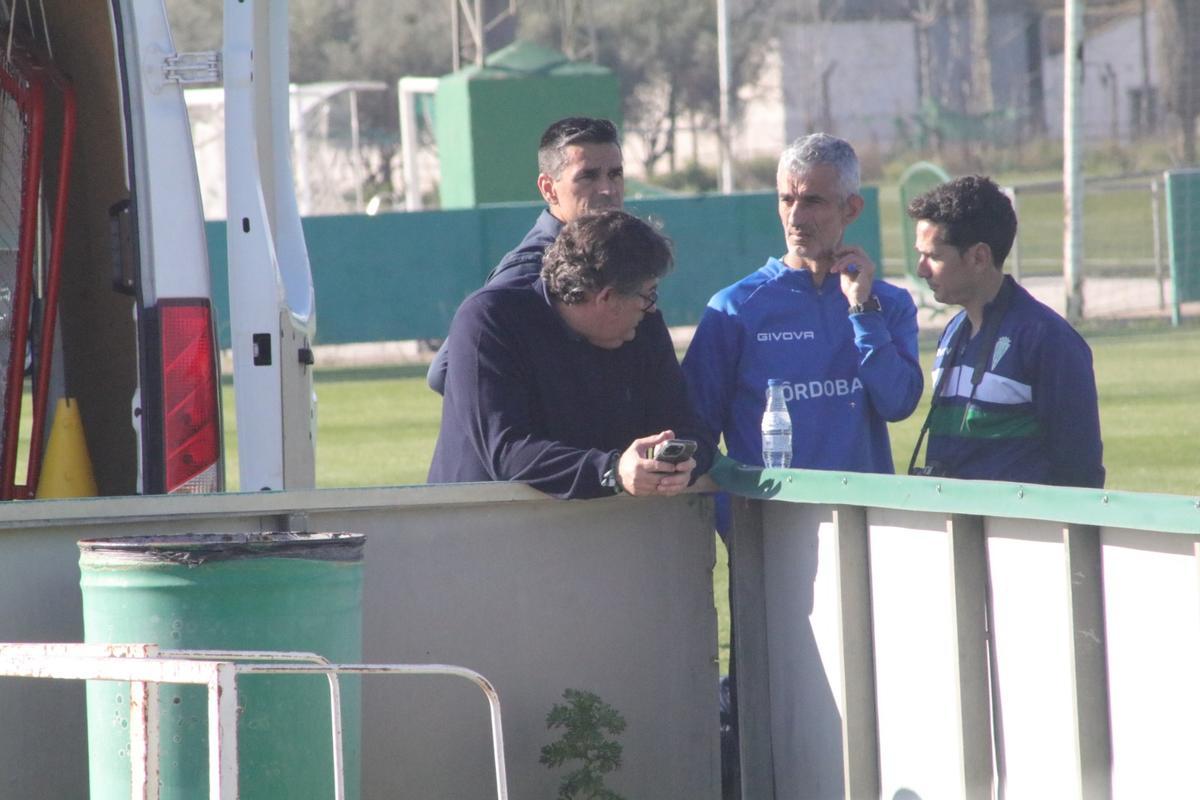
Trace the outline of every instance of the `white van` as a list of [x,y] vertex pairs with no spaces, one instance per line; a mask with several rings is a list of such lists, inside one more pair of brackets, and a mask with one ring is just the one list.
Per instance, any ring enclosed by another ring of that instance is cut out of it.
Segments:
[[[231,323],[238,409],[240,486],[246,490],[312,487],[314,406],[311,377],[314,312],[312,285],[287,156],[287,3],[226,1],[222,53],[176,54],[162,0],[35,0],[14,4],[13,18],[3,20],[4,40],[11,46],[0,88],[0,319],[6,290],[12,296],[12,326],[0,332],[0,349],[14,366],[5,373],[35,411],[29,476],[3,472],[5,497],[29,496],[36,483],[41,443],[58,396],[77,399],[100,495],[221,491],[224,487],[219,371],[203,216],[183,90],[186,85],[225,85],[227,194]],[[3,431],[14,430],[21,398],[8,391]],[[15,448],[5,447],[2,465],[15,464]],[[56,263],[61,277],[56,290],[50,268]],[[31,261],[31,274],[23,281],[19,269]]]

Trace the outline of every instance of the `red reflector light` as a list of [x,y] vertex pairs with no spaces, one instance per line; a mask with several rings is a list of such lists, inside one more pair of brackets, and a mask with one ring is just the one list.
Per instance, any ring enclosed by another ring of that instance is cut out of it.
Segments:
[[219,491],[220,423],[217,370],[213,340],[211,310],[207,301],[160,302],[160,318],[163,371],[162,393],[164,414],[163,426],[166,492],[197,493]]

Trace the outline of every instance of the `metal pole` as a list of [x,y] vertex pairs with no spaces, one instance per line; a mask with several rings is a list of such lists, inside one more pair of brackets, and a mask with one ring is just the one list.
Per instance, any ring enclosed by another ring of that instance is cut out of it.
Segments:
[[1083,0],[1065,0],[1065,10],[1063,166],[1064,231],[1063,252],[1067,319],[1074,325],[1083,318],[1083,197],[1080,108],[1082,91],[1084,45]]
[[1155,273],[1156,282],[1158,287],[1159,303],[1159,310],[1166,310],[1162,238],[1162,229],[1160,215],[1161,182],[1157,177],[1151,180],[1151,203]]
[[588,45],[590,53],[590,60],[594,63],[598,63],[598,53],[596,27],[594,15],[592,10],[592,6],[590,3],[585,6],[584,12],[587,18],[587,23],[589,40]]
[[353,89],[349,92],[350,110],[352,166],[355,182],[355,197],[356,201],[355,212],[362,213],[364,206],[363,184],[364,176],[360,145],[360,124],[357,98],[358,91]]
[[1150,94],[1150,61],[1147,20],[1147,0],[1141,0],[1140,4],[1139,25],[1139,32],[1141,59],[1141,123],[1140,132],[1143,136],[1153,131],[1154,121],[1151,115]]
[[461,67],[461,46],[460,13],[458,0],[449,0],[451,20],[452,58],[452,72],[457,72]]
[[418,151],[419,138],[416,99],[418,94],[437,94],[438,78],[416,77],[403,77],[398,83],[398,94],[401,141],[405,188],[405,207],[407,211],[422,210],[422,202],[419,178]]
[[475,23],[473,27],[473,31],[475,35],[475,65],[482,67],[484,63],[485,53],[485,28],[484,23],[483,0],[475,0],[474,7],[474,11]]
[[733,170],[730,137],[730,104],[729,100],[730,84],[729,68],[730,70],[727,0],[717,0],[717,27],[719,83],[719,126],[720,168],[720,189],[723,194],[728,194],[733,191]]

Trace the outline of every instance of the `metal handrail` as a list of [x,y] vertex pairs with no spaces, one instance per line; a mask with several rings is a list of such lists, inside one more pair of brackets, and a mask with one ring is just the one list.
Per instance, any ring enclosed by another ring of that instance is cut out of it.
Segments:
[[480,673],[462,666],[438,664],[336,664],[315,653],[271,651],[161,650],[150,644],[0,643],[0,676],[82,680],[115,680],[131,682],[131,708],[141,712],[131,716],[131,765],[134,800],[158,800],[157,761],[157,683],[201,684],[207,686],[209,717],[209,796],[211,800],[233,800],[238,792],[237,731],[237,676],[244,674],[325,674],[330,682],[335,784],[335,798],[344,800],[344,766],[341,730],[341,700],[337,682],[341,674],[450,675],[468,679],[483,691],[489,705],[498,800],[508,799],[500,702],[494,685]]

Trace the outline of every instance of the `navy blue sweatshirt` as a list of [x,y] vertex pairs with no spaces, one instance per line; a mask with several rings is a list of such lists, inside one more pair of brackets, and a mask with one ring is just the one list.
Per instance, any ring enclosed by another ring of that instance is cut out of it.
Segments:
[[559,498],[591,498],[613,494],[599,483],[612,454],[624,451],[635,439],[670,429],[679,437],[698,440],[696,477],[709,470],[716,447],[702,432],[688,403],[681,372],[670,337],[659,313],[648,314],[639,325],[635,339],[612,351],[594,346],[570,330],[551,304],[540,279],[521,283],[499,282],[483,287],[465,300],[456,314],[447,341],[447,368],[441,425],[428,479],[430,483],[513,480],[523,482]]
[[[490,285],[497,281],[503,284],[529,282],[540,274],[545,251],[555,239],[564,225],[545,208],[539,215],[534,225],[517,247],[507,253],[487,277],[484,285]],[[444,342],[434,357],[427,374],[427,383],[437,394],[444,394],[447,368],[447,346]]]
[[971,324],[964,310],[950,321],[940,339],[933,369],[934,386],[940,389],[930,413],[927,465],[936,465],[938,474],[950,477],[1101,488],[1105,480],[1097,392],[1090,348],[1069,323],[1006,275],[1004,280],[1011,297],[1006,311],[996,299],[983,308],[985,321],[1002,312],[994,345],[977,386],[972,380],[985,336],[969,336]]

